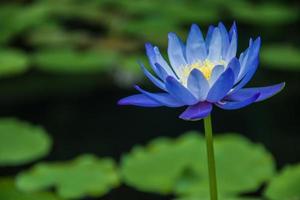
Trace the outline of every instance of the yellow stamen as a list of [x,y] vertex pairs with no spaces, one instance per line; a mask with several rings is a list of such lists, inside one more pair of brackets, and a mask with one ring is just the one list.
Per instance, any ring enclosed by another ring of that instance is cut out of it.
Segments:
[[220,62],[216,63],[214,63],[208,60],[206,60],[202,62],[201,61],[197,61],[191,64],[184,66],[183,70],[180,76],[180,80],[182,84],[186,86],[187,84],[187,80],[189,76],[189,75],[193,69],[197,69],[202,72],[202,73],[207,80],[209,80],[211,77],[212,71],[215,66],[219,64],[224,65],[225,63],[225,61],[221,60]]

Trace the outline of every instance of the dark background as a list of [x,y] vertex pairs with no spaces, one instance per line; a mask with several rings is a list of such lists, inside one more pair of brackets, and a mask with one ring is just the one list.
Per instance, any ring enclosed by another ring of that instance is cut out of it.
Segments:
[[[111,156],[118,160],[136,144],[146,144],[149,140],[161,136],[175,137],[189,130],[203,130],[202,122],[186,122],[177,118],[184,109],[156,108],[119,107],[116,103],[120,98],[135,93],[131,85],[138,83],[155,92],[154,86],[143,78],[136,62],[139,59],[146,60],[143,47],[144,43],[148,41],[161,46],[163,53],[166,49],[167,39],[166,31],[175,31],[184,37],[191,23],[198,23],[204,32],[210,23],[224,22],[229,29],[234,19],[238,25],[239,50],[246,48],[249,37],[262,36],[262,62],[255,76],[248,86],[260,86],[269,85],[285,81],[287,86],[281,93],[266,101],[252,105],[238,111],[225,111],[214,107],[213,114],[213,128],[215,133],[234,132],[242,134],[254,141],[264,144],[276,159],[278,168],[288,164],[300,162],[299,89],[300,82],[299,47],[299,3],[295,1],[257,1],[253,2],[229,0],[226,7],[220,0],[216,3],[192,1],[178,1],[178,8],[183,9],[167,15],[163,9],[168,5],[159,1],[147,1],[150,7],[144,6],[137,7],[134,1],[128,1],[125,7],[120,1],[111,2],[107,1],[61,1],[61,11],[49,1],[16,1],[1,1],[0,8],[6,17],[0,20],[0,33],[9,34],[7,38],[1,38],[1,49],[21,52],[28,60],[25,72],[10,73],[4,74],[0,80],[0,117],[15,117],[44,126],[53,139],[53,150],[44,160],[62,160],[71,159],[82,153],[92,153],[102,157]],[[90,65],[97,66],[89,70],[79,70],[90,64],[83,63],[75,71],[72,67],[77,60],[65,60],[58,57],[50,57],[42,62],[37,59],[39,52],[47,51],[60,53],[61,49],[66,49],[79,54],[88,54],[92,51],[99,52],[99,57],[93,55],[86,60],[98,60]],[[43,18],[37,14],[27,20],[27,27],[18,29],[20,22],[12,16],[23,12],[27,9],[43,3],[48,6],[52,4],[51,11],[43,11],[43,15],[48,12],[48,16],[41,23],[34,20]],[[253,9],[253,14],[269,12],[260,7],[265,5],[270,7],[279,5],[288,11],[284,16],[278,14],[281,21],[267,15],[257,19],[232,11],[229,7],[239,6],[247,11]],[[148,195],[123,186],[101,199],[118,199],[125,194],[126,198],[139,199],[160,199],[154,195]],[[195,7],[204,5],[215,10],[216,16],[203,19],[203,16],[197,16],[197,11],[188,10]],[[21,169],[27,169],[30,165],[18,167],[0,168],[0,176],[13,175]],[[290,58],[280,54],[281,46],[283,50],[290,47],[298,53]],[[280,46],[272,57],[272,50],[264,53],[264,47]],[[107,52],[112,52],[115,57],[108,61],[104,61]],[[151,3],[156,5],[156,13],[151,10]],[[49,60],[55,60],[54,64],[47,64]],[[52,24],[56,32],[51,32]],[[185,5],[186,9],[181,8],[180,4]],[[173,24],[166,27],[163,23]],[[188,17],[192,12],[195,16]],[[14,31],[8,32],[9,27]],[[149,21],[155,24],[150,26]],[[11,25],[17,23],[16,27]]]

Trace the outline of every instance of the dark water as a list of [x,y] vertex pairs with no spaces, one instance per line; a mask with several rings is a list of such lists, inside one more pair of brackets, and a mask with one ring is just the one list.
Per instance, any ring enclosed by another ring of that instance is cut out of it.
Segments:
[[[50,154],[44,160],[62,160],[71,159],[82,153],[91,153],[104,157],[111,156],[118,161],[122,154],[128,151],[136,144],[144,144],[154,138],[161,136],[175,137],[189,130],[203,130],[202,122],[187,122],[181,120],[177,117],[184,109],[154,108],[118,107],[116,103],[118,99],[136,91],[122,89],[114,84],[109,78],[102,75],[80,75],[53,76],[33,72],[11,79],[0,81],[0,117],[12,116],[44,126],[52,137],[54,144]],[[299,89],[300,80],[299,73],[272,71],[260,69],[251,84],[257,86],[277,83],[286,80],[287,86],[281,93],[267,101],[255,104],[243,109],[235,111],[226,111],[215,108],[213,112],[213,127],[216,134],[233,131],[244,135],[254,141],[264,144],[275,157],[279,168],[287,164],[295,163],[300,161],[300,151],[299,104],[300,100]],[[128,187],[123,186],[106,195],[103,199],[118,199],[126,197],[126,199],[170,199],[157,195],[142,193]],[[0,176],[13,175],[20,170],[30,167],[30,165],[18,167],[0,168]]]

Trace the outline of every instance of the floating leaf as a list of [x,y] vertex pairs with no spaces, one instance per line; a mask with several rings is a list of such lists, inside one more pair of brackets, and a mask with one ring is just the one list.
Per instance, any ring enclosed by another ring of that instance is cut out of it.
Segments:
[[27,56],[23,53],[17,50],[6,50],[2,49],[1,51],[0,49],[0,77],[4,77],[13,75],[18,74],[24,73],[29,67],[29,60]]
[[33,168],[26,172],[21,173],[17,178],[17,187],[25,191],[36,191],[48,189],[54,187],[58,195],[64,198],[80,198],[86,196],[101,196],[105,194],[115,187],[119,185],[119,179],[115,164],[111,159],[99,159],[91,155],[83,155],[74,160],[65,162],[45,163],[41,163],[34,166]]
[[300,200],[300,164],[298,164],[299,165],[285,167],[281,172],[281,173],[272,179],[266,190],[264,194],[268,199],[273,200]]
[[[275,171],[275,165],[271,154],[266,151],[261,145],[252,143],[244,137],[233,134],[223,135],[217,136],[214,143],[215,145],[215,154],[218,185],[219,193],[225,197],[231,197],[241,193],[250,192],[254,191],[263,183],[271,178]],[[176,191],[179,195],[198,195],[205,198],[209,196],[209,192],[208,190],[209,186],[208,171],[206,161],[206,156],[204,156],[202,162],[198,163],[194,162],[194,174],[182,178],[181,182],[178,183]],[[193,176],[199,177],[197,179]],[[204,165],[200,163],[206,163]],[[258,167],[252,167],[254,166],[260,166]]]
[[51,141],[45,130],[41,127],[32,125],[26,122],[20,121],[16,119],[2,118],[0,121],[0,165],[4,166],[13,165],[17,165],[24,164],[30,162],[47,155],[50,149],[51,145]]
[[194,159],[200,162],[201,153],[198,158],[192,157],[189,155],[196,155],[194,152],[193,146],[203,146],[203,140],[199,139],[197,135],[192,133],[175,140],[161,138],[153,141],[145,148],[139,146],[134,148],[131,153],[124,156],[122,160],[122,174],[125,182],[129,185],[137,188],[142,191],[162,193],[171,193],[177,181],[182,175],[183,171],[190,165],[193,159]]
[[[203,198],[209,197],[208,174],[205,149],[205,141],[200,135],[194,134],[187,134],[176,140],[166,139],[159,139],[149,144],[146,148],[140,147],[135,147],[130,154],[125,155],[122,160],[122,174],[126,183],[140,190],[149,192],[166,193],[176,193],[177,195],[185,197],[190,196],[195,196]],[[229,134],[222,136],[217,136],[215,140],[215,153],[217,165],[217,172],[220,195],[226,197],[235,196],[243,192],[248,192],[255,191],[262,183],[266,181],[273,175],[274,169],[274,165],[272,157],[261,145],[254,144],[241,136]],[[253,168],[258,165],[260,168]]]
[[300,49],[295,48],[295,47],[284,45],[270,45],[268,46],[263,46],[261,56],[261,60],[267,68],[268,67],[273,69],[290,70],[294,70],[299,71],[300,69]]
[[94,50],[86,51],[77,51],[70,49],[55,49],[51,50],[47,50],[41,51],[34,55],[34,62],[39,69],[49,72],[58,73],[84,73],[101,72],[110,68],[117,60],[117,55],[115,52]]
[[15,183],[13,179],[7,178],[1,178],[0,181],[0,199],[3,200],[59,200],[61,199],[57,197],[53,194],[48,192],[40,192],[28,193],[20,191],[16,188],[15,187]]

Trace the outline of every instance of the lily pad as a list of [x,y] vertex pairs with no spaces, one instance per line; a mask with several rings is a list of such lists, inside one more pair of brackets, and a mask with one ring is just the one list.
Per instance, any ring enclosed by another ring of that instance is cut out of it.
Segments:
[[[221,135],[216,137],[214,142],[215,146],[215,154],[218,185],[219,194],[225,197],[232,197],[241,193],[253,192],[254,191],[265,182],[269,180],[273,175],[275,171],[275,164],[272,156],[262,145],[253,143],[241,136],[236,134],[227,134],[225,135]],[[204,198],[209,197],[209,192],[208,190],[209,186],[208,171],[206,161],[206,156],[204,156],[202,162],[193,162],[194,174],[182,178],[181,183],[179,181],[175,191],[180,195],[196,195]],[[258,167],[252,167],[254,166],[260,166]],[[204,165],[200,163],[205,163]]]
[[[203,152],[199,155],[198,151],[192,147],[203,146],[204,141],[196,133],[191,133],[183,136],[176,140],[162,138],[155,140],[145,147],[137,146],[128,154],[123,157],[122,162],[122,173],[125,183],[138,189],[143,191],[150,192],[163,193],[163,194],[172,192],[177,182],[181,177],[184,172],[184,170],[190,166],[194,159],[200,162],[200,158],[205,153]],[[189,155],[198,155],[200,157],[192,157]]]
[[0,121],[0,166],[7,166],[24,164],[30,162],[47,155],[50,150],[51,146],[51,140],[44,129],[38,126],[35,126],[23,121],[20,121],[16,119],[6,118],[2,118]]
[[[208,174],[206,158],[206,151],[205,140],[201,135],[194,133],[189,133],[175,140],[167,139],[160,139],[156,140],[145,147],[137,146],[131,152],[123,157],[122,164],[122,173],[125,183],[138,189],[143,191],[161,193],[174,193],[181,197],[195,196],[208,199],[209,195]],[[253,143],[241,136],[233,134],[227,134],[225,135],[217,136],[215,140],[215,152],[217,167],[217,174],[220,195],[224,197],[234,197],[241,193],[254,191],[272,176],[274,172],[274,164],[272,156],[261,145]],[[258,165],[261,167],[252,167]]]
[[261,59],[261,60],[265,66],[271,68],[271,69],[288,70],[299,71],[300,69],[300,49],[298,49],[294,47],[286,45],[270,45],[262,48]]
[[0,199],[3,200],[61,200],[60,198],[51,193],[47,192],[40,192],[28,193],[20,191],[15,187],[15,183],[13,179],[7,178],[1,178],[0,181]]
[[20,74],[24,73],[29,67],[29,60],[27,56],[23,53],[17,50],[2,50],[4,49],[0,50],[0,77],[5,77],[13,75]]
[[273,178],[267,188],[264,194],[268,199],[273,200],[300,200],[300,164],[298,164],[298,165],[285,167],[280,174]]
[[119,179],[115,164],[111,159],[98,159],[97,157],[90,155],[82,155],[74,160],[65,162],[40,163],[34,166],[33,168],[18,175],[17,180],[17,185],[21,190],[31,192],[45,190],[54,187],[58,195],[63,198],[80,198],[86,196],[92,196],[94,197],[103,195],[119,185]]

